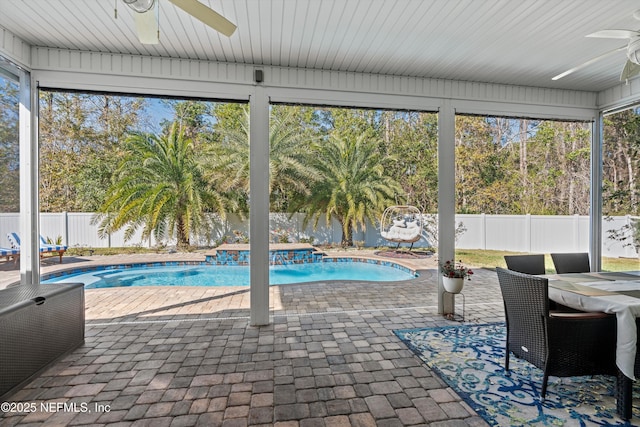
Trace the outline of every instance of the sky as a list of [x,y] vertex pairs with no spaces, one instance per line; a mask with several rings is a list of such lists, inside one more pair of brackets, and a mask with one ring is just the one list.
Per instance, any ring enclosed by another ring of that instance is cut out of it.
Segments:
[[157,121],[158,123],[164,119],[170,119],[173,117],[173,113],[172,109],[168,106],[162,103],[161,98],[149,98],[149,106],[150,104],[149,112],[155,117],[154,121]]

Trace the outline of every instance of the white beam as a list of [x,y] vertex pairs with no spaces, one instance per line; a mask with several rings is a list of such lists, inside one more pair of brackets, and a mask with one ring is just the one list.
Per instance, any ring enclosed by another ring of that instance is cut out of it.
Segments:
[[146,95],[205,98],[216,99],[246,101],[253,90],[252,84],[244,84],[221,82],[210,80],[196,80],[173,78],[153,78],[142,75],[111,75],[65,71],[51,71],[35,70],[31,73],[39,83],[40,87],[67,90],[79,90]]
[[37,108],[38,102],[37,85],[32,83],[30,73],[20,69],[19,139],[20,153],[20,221],[19,232],[21,240],[20,251],[20,276],[22,285],[31,285],[39,282],[39,229],[38,178],[39,174],[38,163],[37,124]]
[[250,322],[252,326],[269,325],[269,185],[269,100],[262,86],[256,86],[254,92],[250,97],[250,239]]
[[590,197],[590,234],[589,239],[590,245],[589,249],[590,255],[590,263],[592,271],[601,271],[602,255],[602,184],[603,170],[602,166],[603,146],[603,115],[601,112],[592,125],[591,140],[591,174]]
[[[438,258],[440,262],[454,259],[455,253],[455,111],[450,101],[444,100],[438,114]],[[452,294],[444,294],[442,282],[442,275],[438,274],[438,314],[454,314],[455,300]]]

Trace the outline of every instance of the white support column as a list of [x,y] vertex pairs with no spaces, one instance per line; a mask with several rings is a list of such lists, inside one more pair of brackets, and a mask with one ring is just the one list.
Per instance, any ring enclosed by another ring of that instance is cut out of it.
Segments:
[[[441,262],[454,259],[455,253],[455,111],[449,100],[444,100],[438,114],[438,258]],[[454,313],[455,301],[453,294],[444,294],[442,282],[442,276],[438,273],[438,314],[449,314]]]
[[269,325],[269,185],[269,100],[262,86],[256,86],[254,92],[250,97],[250,258],[250,322],[252,326]]
[[603,141],[603,114],[599,113],[592,125],[591,152],[590,220],[589,249],[591,271],[600,271],[602,264],[602,194],[602,180],[603,172],[602,163]]
[[20,280],[22,285],[30,285],[38,283],[40,274],[39,245],[39,197],[38,179],[39,175],[38,160],[38,145],[37,126],[38,96],[37,85],[32,83],[30,73],[20,69],[19,139],[20,153],[20,219],[19,232],[21,241],[20,250]]

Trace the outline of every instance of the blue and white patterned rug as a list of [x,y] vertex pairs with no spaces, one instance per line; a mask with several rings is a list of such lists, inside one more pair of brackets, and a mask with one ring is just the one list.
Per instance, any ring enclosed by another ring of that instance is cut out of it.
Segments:
[[617,426],[640,425],[639,388],[634,389],[633,419],[626,423],[616,415],[614,394],[615,378],[604,376],[560,378],[550,377],[546,398],[543,403],[539,397],[542,380],[542,371],[512,355],[510,361],[510,374],[504,370],[506,329],[503,323],[490,324],[469,324],[443,327],[394,331],[397,336],[451,387],[484,419],[491,425],[500,426]]

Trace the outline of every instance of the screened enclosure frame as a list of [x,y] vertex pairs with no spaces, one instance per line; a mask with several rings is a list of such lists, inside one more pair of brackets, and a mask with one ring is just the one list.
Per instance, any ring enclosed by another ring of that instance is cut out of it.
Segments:
[[[217,64],[193,63],[194,68],[177,69],[176,75],[116,72],[108,69],[92,69],[90,64],[83,68],[53,66],[60,63],[53,52],[48,64],[44,60],[34,71],[22,66],[8,66],[8,61],[0,62],[2,68],[19,77],[21,100],[20,129],[21,165],[21,233],[29,237],[24,247],[26,256],[20,258],[21,284],[37,283],[39,277],[38,238],[38,220],[37,113],[32,107],[37,105],[39,87],[67,90],[123,93],[156,96],[237,100],[250,103],[250,134],[251,184],[250,217],[252,262],[251,269],[251,325],[269,324],[268,277],[268,226],[269,198],[264,196],[268,175],[268,160],[269,104],[274,103],[308,104],[341,107],[409,110],[436,112],[438,116],[438,177],[439,257],[453,259],[455,248],[455,204],[454,143],[456,114],[519,117],[533,117],[537,119],[591,121],[591,194],[590,249],[593,269],[600,269],[602,195],[600,189],[602,174],[602,123],[604,110],[597,107],[597,96],[587,94],[567,95],[567,91],[554,91],[550,89],[509,88],[499,85],[484,85],[486,91],[477,91],[478,84],[459,82],[455,85],[424,79],[419,87],[414,79],[403,79],[407,84],[397,85],[397,77],[380,75],[376,81],[367,75],[336,73],[337,79],[312,77],[332,74],[314,70],[277,69],[266,67],[264,82],[254,82],[252,76],[254,66],[238,66],[238,75],[216,74]],[[454,305],[453,297],[439,298],[439,313],[450,313]],[[215,69],[205,78],[191,75],[189,71],[208,66]],[[633,99],[640,102],[640,93]],[[84,53],[70,53],[82,57]]]

